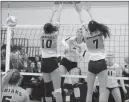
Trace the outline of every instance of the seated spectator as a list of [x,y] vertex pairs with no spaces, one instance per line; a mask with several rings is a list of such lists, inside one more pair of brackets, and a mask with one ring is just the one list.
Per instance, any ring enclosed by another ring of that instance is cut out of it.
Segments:
[[35,65],[37,68],[37,62],[41,61],[41,57],[38,55],[36,55],[35,58]]
[[28,68],[29,70],[31,62],[28,58],[28,55],[26,54],[24,54],[22,60],[21,61],[23,64],[25,68],[25,69],[21,71],[27,71]]
[[[34,76],[32,76],[26,75],[28,76],[23,76],[23,80],[21,84],[21,87],[25,88],[28,92],[31,100],[33,99],[31,94],[33,89],[33,86],[31,81],[33,77]],[[33,68],[34,70],[35,66],[34,62],[31,62],[30,65],[31,66],[26,68],[28,69],[24,70],[26,71],[24,72],[33,73]]]
[[41,61],[37,62],[37,68],[36,66],[33,70],[33,72],[38,73],[42,72],[41,71],[41,62],[39,62]]
[[34,62],[30,62],[30,67],[27,67],[26,71],[25,72],[33,73],[33,71],[35,67],[35,63]]

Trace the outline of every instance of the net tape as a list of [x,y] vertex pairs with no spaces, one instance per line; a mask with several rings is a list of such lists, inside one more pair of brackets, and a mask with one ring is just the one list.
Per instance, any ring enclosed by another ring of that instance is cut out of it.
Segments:
[[[43,73],[30,73],[24,72],[20,72],[21,75],[26,76],[43,76]],[[74,78],[87,78],[87,75],[61,75],[61,77],[65,77]],[[108,76],[109,79],[116,79],[120,80],[121,79],[125,80],[129,80],[129,77],[118,77]],[[2,75],[6,73],[7,72],[3,72],[1,73]]]

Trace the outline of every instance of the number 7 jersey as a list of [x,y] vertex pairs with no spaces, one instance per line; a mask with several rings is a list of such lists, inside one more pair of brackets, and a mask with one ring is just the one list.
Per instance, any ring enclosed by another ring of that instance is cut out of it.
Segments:
[[87,41],[86,44],[87,42],[87,47],[90,52],[95,52],[104,51],[104,45],[103,36],[101,34],[91,37],[87,37]]
[[58,34],[57,33],[55,34],[45,35],[41,36],[40,42],[41,46],[41,51],[43,59],[44,58],[52,57],[56,57],[57,55],[57,42]]

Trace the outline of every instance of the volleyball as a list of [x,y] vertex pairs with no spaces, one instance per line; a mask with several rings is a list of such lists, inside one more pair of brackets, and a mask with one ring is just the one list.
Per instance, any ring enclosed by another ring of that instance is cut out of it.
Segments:
[[15,27],[17,23],[17,19],[13,16],[9,16],[6,20],[6,24],[11,27]]
[[124,58],[125,63],[129,64],[129,57],[128,56]]

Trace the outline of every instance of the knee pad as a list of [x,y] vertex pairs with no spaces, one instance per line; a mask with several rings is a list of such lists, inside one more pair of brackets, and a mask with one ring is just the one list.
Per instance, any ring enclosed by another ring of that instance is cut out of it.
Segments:
[[54,90],[52,80],[51,82],[45,83],[44,82],[45,92],[45,97],[52,97],[52,93]]

